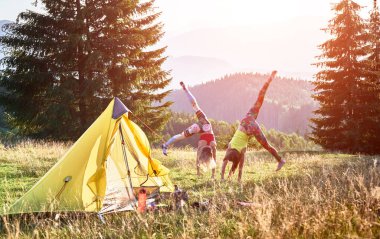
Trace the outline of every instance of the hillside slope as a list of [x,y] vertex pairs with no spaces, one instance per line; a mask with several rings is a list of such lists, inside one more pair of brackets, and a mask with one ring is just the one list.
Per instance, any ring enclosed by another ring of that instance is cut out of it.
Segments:
[[[307,81],[297,80],[285,78],[276,78],[272,83],[268,90],[266,97],[258,118],[259,123],[264,125],[268,129],[273,128],[285,132],[297,132],[303,134],[309,132],[308,126],[309,122],[308,120],[312,115],[312,111],[318,106],[311,97],[312,91],[312,84]],[[258,93],[268,76],[259,74],[247,73],[235,73],[237,74],[228,75],[218,80],[212,81],[190,88],[197,99],[199,104],[209,117],[219,120],[224,120],[228,122],[234,122],[241,119],[251,106],[256,100]],[[192,110],[187,98],[181,90],[177,90],[172,92],[168,99],[174,102],[171,109],[176,112],[187,112],[191,114]]]

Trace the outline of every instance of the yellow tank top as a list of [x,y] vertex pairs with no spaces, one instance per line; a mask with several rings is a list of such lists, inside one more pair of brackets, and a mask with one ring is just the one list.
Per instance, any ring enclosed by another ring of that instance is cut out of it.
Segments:
[[249,136],[245,133],[239,130],[237,130],[234,135],[230,142],[230,147],[237,150],[239,152],[241,152],[243,148],[246,148],[248,144]]

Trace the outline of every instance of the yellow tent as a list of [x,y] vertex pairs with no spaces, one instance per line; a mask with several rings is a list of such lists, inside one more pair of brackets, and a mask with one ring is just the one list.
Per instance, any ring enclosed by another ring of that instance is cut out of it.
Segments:
[[67,152],[28,192],[11,206],[8,212],[12,214],[19,213],[59,211],[82,211],[104,213],[112,211],[133,210],[136,204],[136,192],[142,187],[151,192],[173,192],[173,186],[168,176],[169,170],[162,165],[158,160],[152,158],[148,139],[142,130],[128,118],[129,109],[116,97],[107,108]]

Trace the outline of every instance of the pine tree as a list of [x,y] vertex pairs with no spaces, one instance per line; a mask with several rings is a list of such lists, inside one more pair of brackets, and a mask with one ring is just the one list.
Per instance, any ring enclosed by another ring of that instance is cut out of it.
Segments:
[[366,102],[365,108],[367,109],[367,114],[365,118],[363,136],[365,140],[365,151],[369,153],[380,153],[380,15],[376,0],[374,0],[374,5],[372,10],[370,13],[370,19],[368,25],[368,29],[369,35],[368,39],[369,51],[369,55],[367,59],[367,66],[366,79],[363,87],[367,93],[364,98]]
[[[167,102],[160,105],[156,104],[152,106],[152,102],[160,102],[166,97],[169,92],[165,92],[155,93],[158,89],[162,89],[169,84],[168,76],[168,72],[162,71],[161,66],[166,59],[163,55],[165,48],[142,50],[150,48],[157,43],[163,35],[162,28],[162,24],[156,23],[160,13],[152,12],[154,1],[145,2],[141,4],[137,4],[138,1],[126,1],[114,0],[107,4],[112,7],[106,9],[107,17],[92,22],[96,23],[92,26],[96,35],[92,37],[102,39],[99,43],[93,46],[103,57],[103,61],[110,65],[107,70],[106,74],[109,81],[109,87],[113,95],[119,97],[123,102],[127,102],[128,107],[133,111],[132,118],[137,120],[142,119],[145,123],[140,125],[153,138],[158,139],[151,129],[158,131],[162,131],[165,122],[169,117],[169,113],[166,109],[170,104]],[[88,10],[100,15],[105,11],[103,6],[97,0],[92,0],[92,8]],[[131,9],[135,9],[136,14],[131,14]]]
[[[46,15],[38,14],[29,10],[20,14],[16,24],[8,24],[5,28],[7,35],[1,38],[1,43],[7,52],[7,57],[2,59],[2,64],[7,68],[2,71],[0,84],[5,90],[0,97],[0,101],[9,115],[12,117],[11,126],[16,127],[23,133],[29,135],[39,134],[41,136],[46,136],[54,133],[59,134],[65,131],[70,132],[72,128],[61,129],[56,127],[60,122],[64,123],[70,120],[69,114],[72,109],[72,92],[67,92],[66,96],[61,93],[63,89],[62,85],[68,81],[63,82],[63,74],[59,74],[60,62],[56,61],[56,52],[64,50],[63,34],[60,33],[59,22]],[[63,44],[57,44],[60,40]],[[55,76],[53,72],[57,72]]]
[[365,116],[365,111],[362,106],[362,98],[365,93],[362,89],[363,72],[366,67],[362,59],[366,56],[366,48],[363,46],[368,34],[365,33],[365,25],[358,13],[361,8],[358,4],[350,0],[343,0],[332,8],[336,13],[335,17],[329,21],[328,28],[324,30],[331,35],[331,39],[320,45],[322,53],[318,58],[320,61],[316,65],[322,69],[316,76],[315,85],[313,97],[320,103],[320,108],[315,111],[316,117],[311,120],[313,124],[311,138],[326,149],[333,150],[338,150],[348,152],[360,152],[362,149],[363,140],[361,136],[362,132],[363,119]]
[[159,104],[169,92],[162,90],[169,82],[168,72],[162,70],[161,66],[166,58],[162,56],[166,48],[152,49],[162,36],[162,24],[157,21],[160,15],[153,9],[154,0],[141,2],[136,0],[40,0],[47,12],[41,13],[27,11],[20,14],[17,23],[7,25],[7,35],[0,40],[8,54],[1,62],[6,68],[2,73],[0,85],[4,87],[7,93],[0,96],[0,102],[13,119],[11,123],[19,128],[27,135],[60,139],[74,138],[81,134],[99,114],[113,97],[120,97],[137,117],[143,118],[150,127],[159,129],[165,122],[168,103]]

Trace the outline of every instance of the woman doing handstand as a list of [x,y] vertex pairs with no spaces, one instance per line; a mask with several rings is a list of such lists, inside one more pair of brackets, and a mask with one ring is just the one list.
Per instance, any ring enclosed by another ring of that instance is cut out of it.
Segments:
[[195,134],[201,134],[198,142],[197,159],[197,171],[198,177],[200,174],[200,167],[205,168],[212,168],[212,177],[213,179],[215,174],[216,160],[216,143],[214,134],[212,129],[212,125],[205,114],[200,108],[195,98],[188,89],[183,82],[179,82],[191,103],[197,117],[198,122],[193,124],[181,133],[173,136],[167,142],[162,145],[163,154],[167,155],[168,146],[176,142],[184,139],[190,137]]
[[280,170],[285,163],[285,162],[279,155],[277,151],[274,147],[269,144],[266,138],[262,132],[256,120],[261,107],[263,103],[266,92],[271,82],[275,76],[277,72],[273,71],[269,78],[260,91],[258,98],[255,103],[250,109],[246,115],[241,121],[239,126],[229,144],[223,162],[221,176],[223,181],[226,168],[228,161],[232,161],[232,166],[228,178],[232,176],[236,169],[239,164],[239,172],[238,179],[240,182],[242,174],[242,170],[244,163],[244,158],[249,139],[250,137],[254,136],[258,142],[276,158],[278,165],[276,171]]

